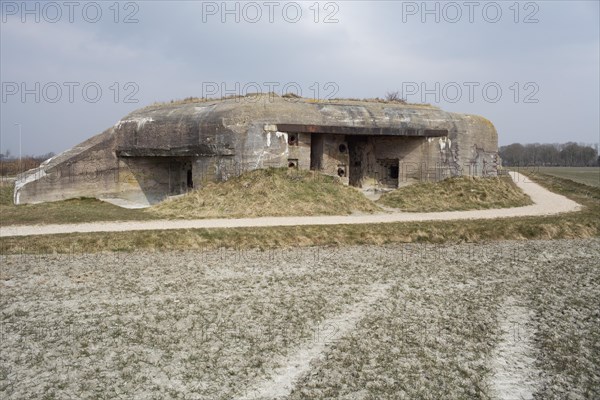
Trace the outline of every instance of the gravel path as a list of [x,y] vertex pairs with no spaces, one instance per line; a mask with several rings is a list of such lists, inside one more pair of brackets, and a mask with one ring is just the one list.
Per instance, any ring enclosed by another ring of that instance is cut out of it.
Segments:
[[246,218],[234,219],[167,220],[118,222],[98,222],[94,223],[17,226],[0,227],[0,237],[38,235],[84,232],[113,232],[145,230],[193,229],[202,228],[232,228],[251,227],[319,225],[360,224],[420,221],[478,219],[488,219],[514,217],[547,215],[577,211],[581,208],[579,204],[563,196],[551,192],[516,172],[510,172],[511,176],[516,183],[526,194],[530,196],[534,204],[529,206],[499,209],[421,213],[409,213],[403,212],[369,215],[331,216],[279,217]]

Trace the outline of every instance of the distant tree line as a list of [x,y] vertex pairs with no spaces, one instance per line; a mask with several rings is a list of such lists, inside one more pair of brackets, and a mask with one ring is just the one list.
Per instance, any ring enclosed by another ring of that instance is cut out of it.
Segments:
[[600,158],[598,154],[598,145],[579,144],[572,142],[561,144],[543,144],[537,143],[524,145],[519,143],[515,143],[505,146],[501,146],[499,150],[499,154],[502,159],[502,165],[507,166],[569,166],[573,167],[596,166],[600,166]]
[[0,176],[15,176],[20,173],[37,167],[44,161],[56,155],[52,152],[38,156],[24,155],[19,161],[19,157],[12,154],[8,149],[4,154],[0,153]]

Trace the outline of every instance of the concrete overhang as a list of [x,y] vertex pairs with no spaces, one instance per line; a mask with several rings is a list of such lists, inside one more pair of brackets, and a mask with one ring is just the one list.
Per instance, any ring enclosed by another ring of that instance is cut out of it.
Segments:
[[397,127],[367,127],[345,126],[319,125],[291,124],[276,124],[278,131],[290,133],[326,133],[331,134],[354,135],[383,136],[402,136],[425,137],[441,137],[448,136],[448,130],[444,129],[421,129]]

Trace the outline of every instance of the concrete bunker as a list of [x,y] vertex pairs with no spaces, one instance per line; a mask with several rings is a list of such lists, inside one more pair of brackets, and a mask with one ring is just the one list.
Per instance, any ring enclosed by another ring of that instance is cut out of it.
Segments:
[[208,181],[224,181],[254,169],[280,167],[317,171],[335,177],[345,184],[357,187],[397,187],[410,180],[437,180],[456,175],[496,175],[497,134],[492,124],[483,117],[445,112],[433,106],[369,101],[344,100],[320,102],[300,98],[291,100],[276,96],[262,96],[251,101],[237,98],[156,105],[136,110],[105,131],[43,163],[39,168],[24,173],[17,180],[14,200],[16,204],[43,202],[84,196],[102,198],[110,197],[150,204],[201,187]]

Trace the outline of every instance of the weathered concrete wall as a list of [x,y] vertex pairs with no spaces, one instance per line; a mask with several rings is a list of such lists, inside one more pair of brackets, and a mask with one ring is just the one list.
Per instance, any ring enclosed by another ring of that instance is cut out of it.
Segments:
[[114,152],[113,131],[109,129],[101,134],[95,136],[75,147],[46,161],[39,167],[20,175],[15,184],[14,199],[15,204],[35,203],[60,200],[79,197],[95,197],[114,192],[118,186],[118,160]]
[[324,167],[323,172],[330,175],[338,176],[344,183],[348,184],[349,180],[348,173],[349,159],[348,146],[345,135],[327,135],[324,139]]
[[[17,204],[58,200],[80,196],[143,199],[153,204],[168,195],[185,192],[191,183],[197,188],[205,181],[221,181],[257,168],[289,166],[308,170],[315,161],[315,145],[322,139],[322,156],[318,165],[324,173],[339,176],[344,182],[356,185],[378,184],[397,185],[407,179],[436,179],[459,174],[495,174],[497,151],[497,135],[492,123],[481,117],[444,112],[436,107],[372,102],[348,101],[317,103],[304,99],[289,100],[265,95],[254,101],[239,99],[146,107],[130,114],[106,131],[59,155],[21,176],[16,183],[15,200]],[[399,176],[394,180],[385,177],[397,163]]]

